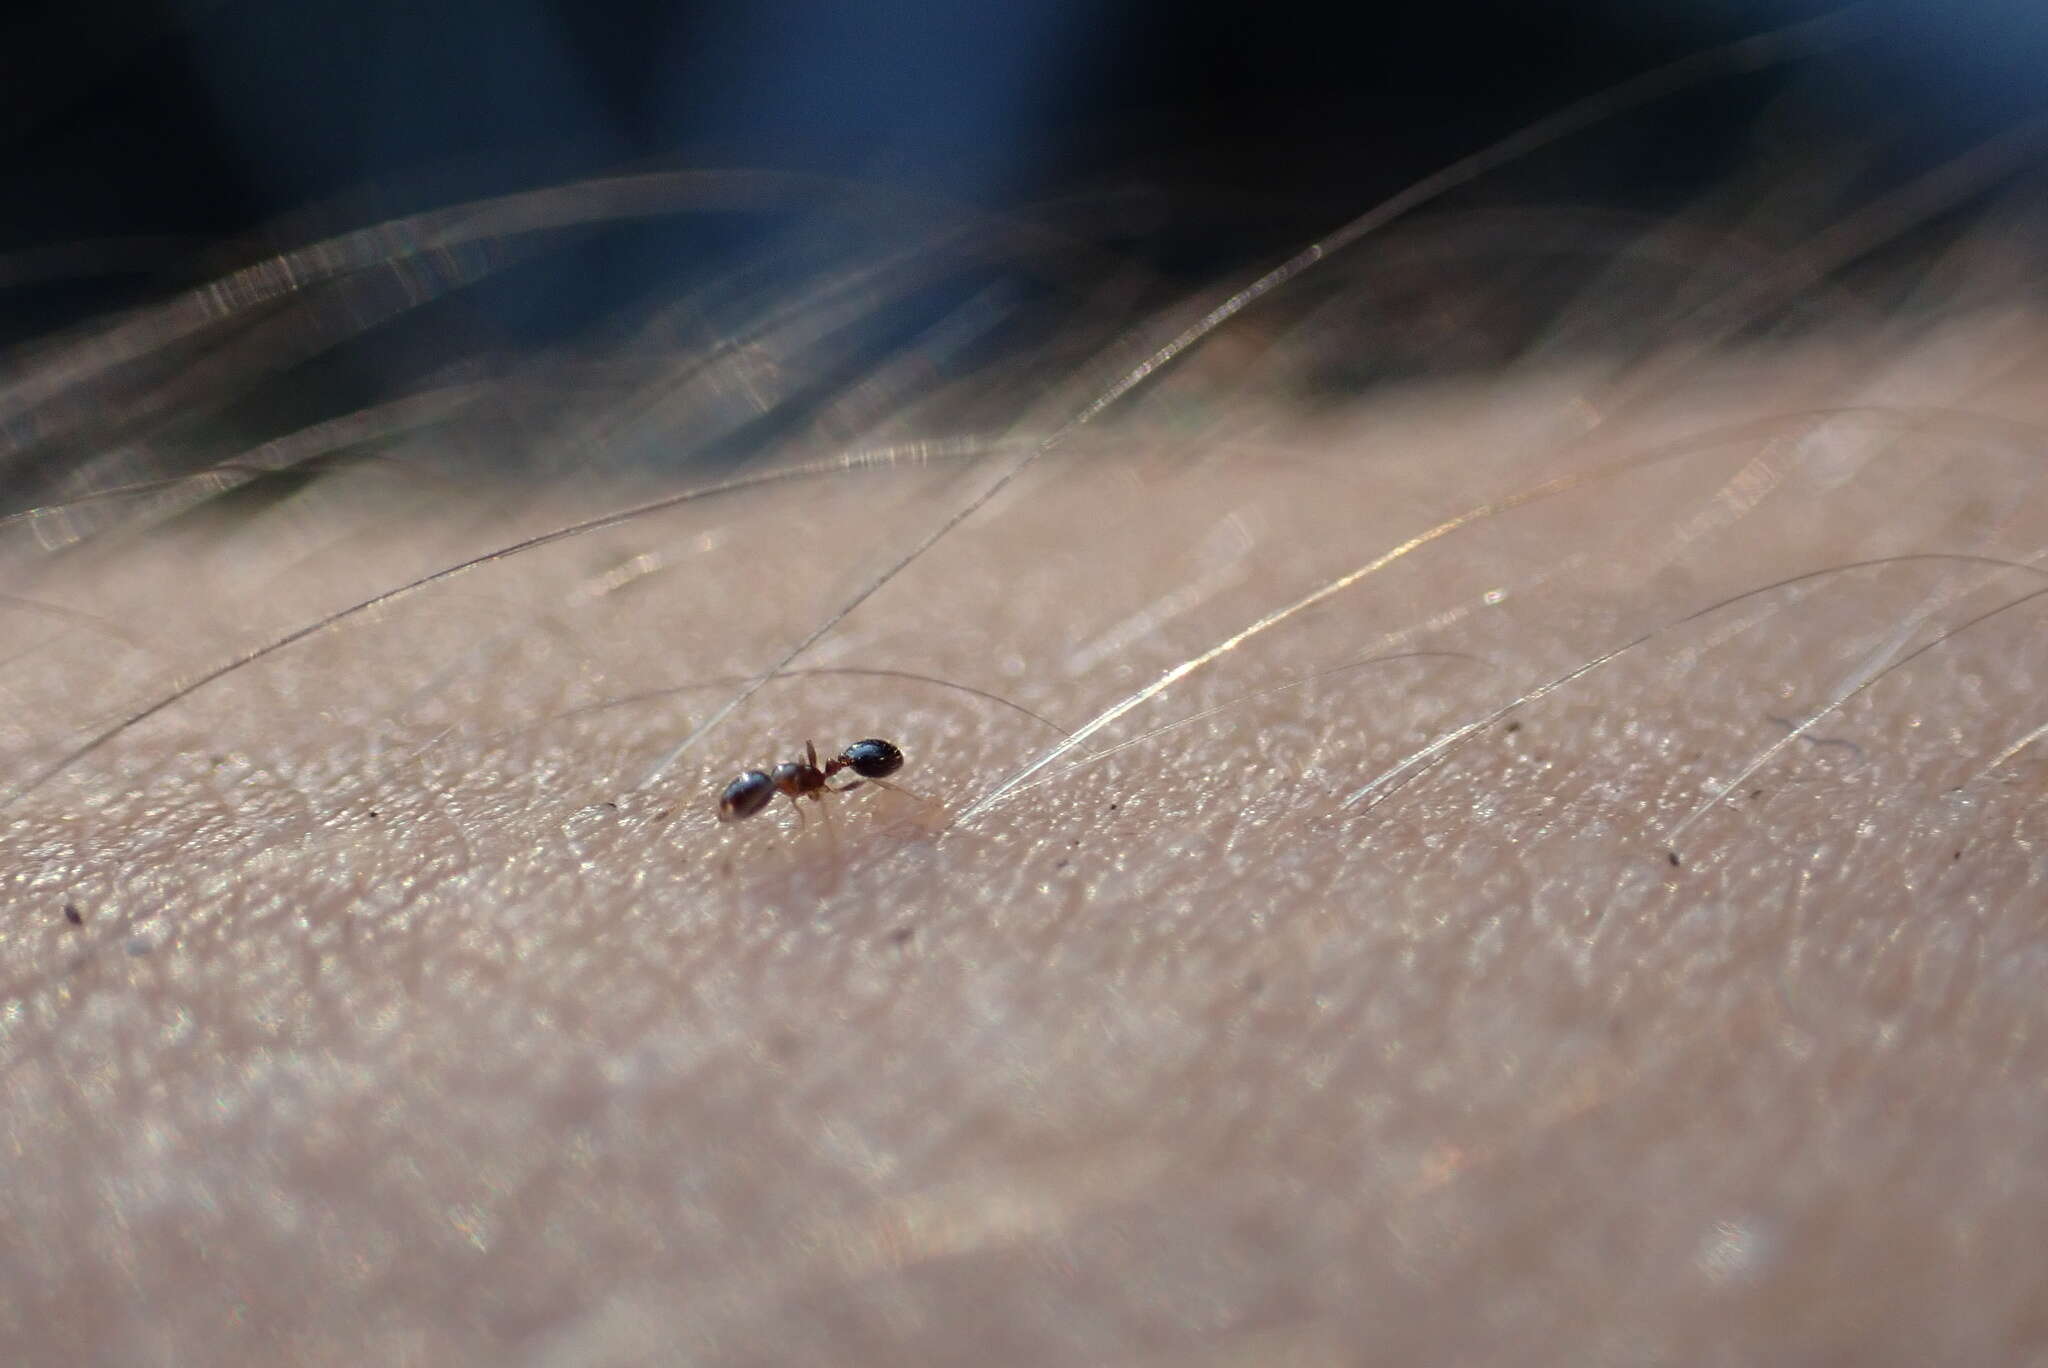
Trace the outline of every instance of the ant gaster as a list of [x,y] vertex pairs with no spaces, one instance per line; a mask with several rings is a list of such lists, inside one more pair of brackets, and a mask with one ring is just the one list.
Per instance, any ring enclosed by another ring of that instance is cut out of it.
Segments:
[[[902,750],[889,741],[870,738],[847,745],[838,755],[820,763],[814,743],[806,741],[805,759],[780,763],[771,773],[751,769],[734,778],[725,788],[718,803],[720,820],[731,821],[753,816],[763,810],[778,792],[788,796],[794,806],[803,797],[823,802],[824,794],[849,792],[867,783],[909,794],[885,779],[904,765]],[[850,770],[861,778],[836,786],[827,781],[842,770]]]

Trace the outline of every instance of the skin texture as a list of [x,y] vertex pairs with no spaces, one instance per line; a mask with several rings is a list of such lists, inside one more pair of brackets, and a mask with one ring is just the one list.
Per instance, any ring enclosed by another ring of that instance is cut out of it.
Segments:
[[[1402,387],[1318,409],[1281,399],[1287,347],[1222,339],[1124,413],[1039,461],[645,788],[645,772],[676,739],[869,583],[1000,466],[901,462],[722,494],[489,565],[347,622],[197,690],[15,800],[0,827],[0,1338],[30,1362],[1016,1363],[2031,1362],[2048,1353],[2040,1232],[2048,1218],[2042,751],[1984,766],[2041,722],[2043,598],[1909,653],[2048,580],[2018,563],[2048,550],[2039,474],[2043,328],[2022,310],[1989,304],[1709,359],[1687,348]],[[7,773],[22,777],[225,659],[412,577],[645,495],[640,487],[450,492],[368,467],[229,522],[200,516],[106,548],[13,550]],[[944,806],[868,791],[722,826],[715,797],[732,774],[869,735],[904,747],[902,782]],[[1327,596],[1217,655],[985,808],[976,804],[1080,726],[1266,617],[1326,588]],[[1486,719],[1434,769],[1346,800],[1439,739]],[[1409,539],[1555,481],[1555,494],[1466,523],[1360,575]],[[1264,690],[1079,770],[1068,762]],[[1639,637],[1641,644],[1505,714],[1496,712]]]

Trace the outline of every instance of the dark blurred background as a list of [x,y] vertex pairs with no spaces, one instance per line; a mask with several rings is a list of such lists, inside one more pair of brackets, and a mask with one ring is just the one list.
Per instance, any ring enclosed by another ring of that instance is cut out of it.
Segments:
[[[1686,53],[1843,7],[1823,0],[1584,0],[1555,6],[1480,0],[1434,5],[1269,6],[1134,0],[1029,0],[1000,4],[601,0],[300,0],[284,5],[242,0],[30,0],[0,32],[1,244],[10,249],[136,237],[218,239],[255,230],[281,215],[370,188],[393,214],[467,196],[489,195],[648,164],[799,169],[888,181],[996,207],[1059,191],[1089,176],[1154,179],[1284,196],[1284,206],[1363,203],[1582,94]],[[1880,7],[1882,30],[1835,92],[1845,116],[1894,124],[1901,140],[1930,152],[2042,106],[2048,10],[2017,0]],[[1743,152],[1741,119],[1705,120],[1697,106],[1632,119],[1642,136],[1600,191],[1654,200],[1716,175]],[[4,324],[15,338],[75,307],[73,288],[11,306]]]
[[[465,202],[603,177],[681,168],[751,168],[839,177],[921,205],[1034,216],[1143,261],[1166,286],[1209,279],[1274,258],[1421,176],[1591,92],[1689,53],[1843,9],[1817,0],[1599,0],[1295,7],[1131,0],[996,3],[506,0],[30,0],[0,32],[0,343],[17,344],[16,366],[40,364],[35,343],[323,237]],[[1667,216],[1789,143],[1848,199],[1879,193],[2048,108],[2048,7],[2026,0],[1862,6],[1868,36],[1816,58],[1725,77],[1607,123],[1557,156],[1529,158],[1465,203],[1574,203]],[[455,357],[512,356],[643,326],[648,307],[782,252],[787,271],[830,270],[817,245],[790,247],[800,208],[723,205],[711,213],[636,214],[436,287],[433,300],[304,348],[291,366],[314,366],[298,406],[275,399],[222,425],[243,442],[364,403]],[[0,477],[13,503],[68,489],[111,443],[136,451],[129,474],[190,468],[162,425],[194,415],[189,394],[145,404],[155,428],[120,427],[130,400],[118,389],[98,396],[115,426],[13,412]],[[825,370],[856,374],[903,336],[923,336],[990,288],[976,277],[885,317]],[[709,308],[710,331],[740,326]]]

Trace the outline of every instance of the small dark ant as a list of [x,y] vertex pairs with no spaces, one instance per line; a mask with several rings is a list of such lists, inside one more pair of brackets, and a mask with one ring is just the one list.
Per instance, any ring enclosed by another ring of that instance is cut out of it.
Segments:
[[[719,819],[729,821],[741,820],[761,812],[778,792],[788,796],[794,806],[805,796],[822,803],[825,793],[845,793],[869,784],[903,793],[922,802],[931,801],[886,780],[905,763],[901,750],[889,741],[871,738],[848,744],[838,755],[820,763],[814,743],[806,741],[805,759],[780,763],[771,773],[751,769],[734,778],[723,790],[719,803]],[[851,782],[835,786],[827,781],[844,769],[861,777]],[[800,822],[803,809],[797,808]]]

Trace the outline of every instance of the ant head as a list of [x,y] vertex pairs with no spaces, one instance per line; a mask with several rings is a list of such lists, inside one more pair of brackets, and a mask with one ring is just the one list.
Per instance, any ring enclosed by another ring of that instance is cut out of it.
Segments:
[[757,770],[750,770],[734,778],[725,788],[718,803],[720,820],[730,821],[757,815],[777,793],[777,785],[769,775]]
[[873,738],[853,742],[841,752],[839,759],[857,774],[866,778],[879,779],[895,773],[904,764],[904,757],[900,749],[889,741]]

